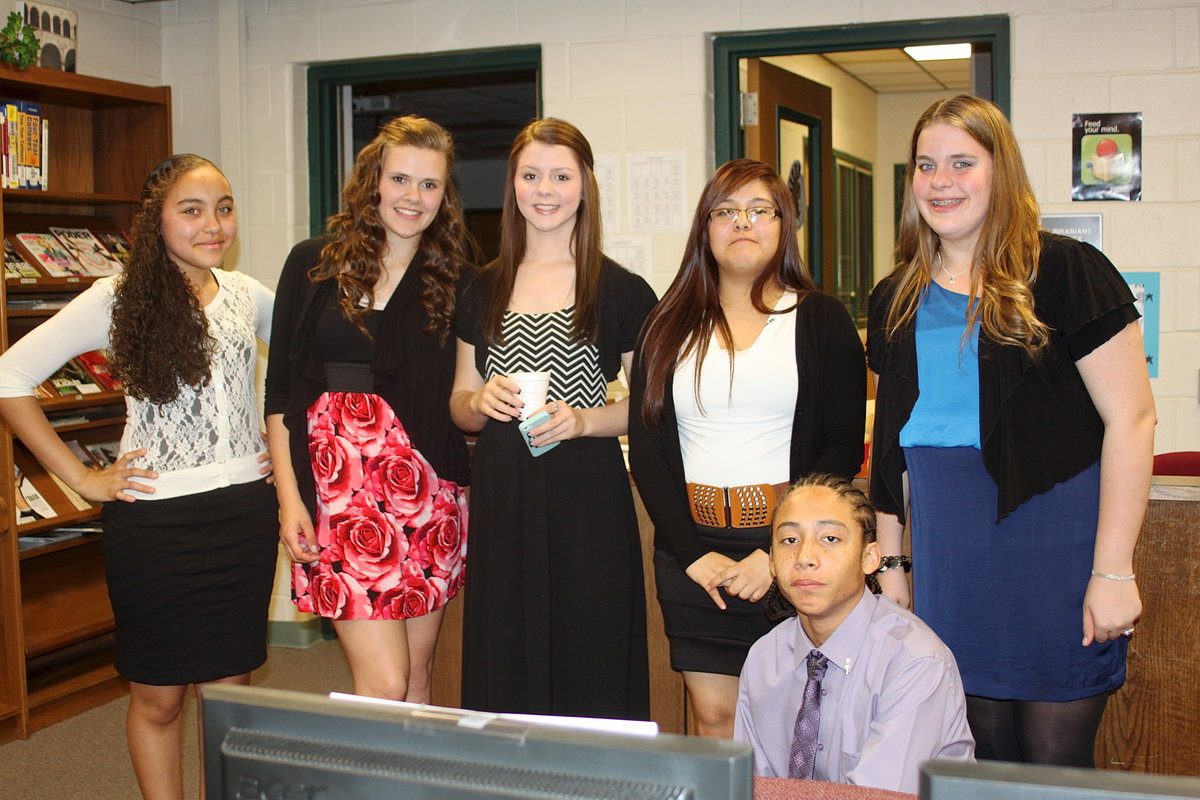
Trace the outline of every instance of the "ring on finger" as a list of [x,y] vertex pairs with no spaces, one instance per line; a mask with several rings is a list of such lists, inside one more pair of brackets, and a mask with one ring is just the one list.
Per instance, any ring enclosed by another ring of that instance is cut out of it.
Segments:
[[551,416],[556,416],[559,411],[559,405],[556,399],[551,402],[553,408],[551,412]]
[[1123,636],[1128,637],[1132,635],[1135,631],[1135,627],[1130,627],[1123,630],[1121,633]]

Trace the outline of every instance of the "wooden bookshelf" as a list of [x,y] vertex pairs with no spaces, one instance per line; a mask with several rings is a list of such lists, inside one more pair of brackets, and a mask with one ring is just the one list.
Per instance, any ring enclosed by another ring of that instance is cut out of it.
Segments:
[[[11,477],[16,462],[58,514],[53,517],[16,525],[15,481],[6,479],[0,492],[0,744],[112,699],[123,690],[112,664],[113,621],[101,559],[102,536],[87,535],[20,552],[17,537],[97,518],[98,508],[78,509],[5,428],[0,434],[0,471]],[[171,96],[169,87],[148,87],[35,67],[22,71],[0,64],[0,99],[36,101],[49,125],[48,190],[0,189],[0,225],[6,238],[20,232],[46,232],[51,225],[106,230],[128,230],[143,181],[152,166],[171,152]],[[52,308],[9,308],[9,298],[62,298],[85,290],[95,279],[85,278],[7,279],[0,284],[0,345],[5,348],[55,313]],[[40,401],[47,412],[78,413],[82,419],[55,428],[66,437],[89,443],[118,440],[124,423],[123,398],[118,391]]]

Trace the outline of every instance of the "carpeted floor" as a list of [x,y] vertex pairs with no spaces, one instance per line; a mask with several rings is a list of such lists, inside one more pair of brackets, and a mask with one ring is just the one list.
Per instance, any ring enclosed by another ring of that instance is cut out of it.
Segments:
[[[128,701],[127,696],[37,732],[28,739],[15,741],[0,747],[0,796],[8,800],[138,800],[140,795],[128,756],[124,733],[124,722]],[[271,648],[267,664],[252,676],[252,684],[308,692],[352,691],[351,677],[339,644],[330,640],[304,650]],[[198,797],[198,757],[195,695],[191,695],[185,709],[183,736],[185,795],[190,800]]]

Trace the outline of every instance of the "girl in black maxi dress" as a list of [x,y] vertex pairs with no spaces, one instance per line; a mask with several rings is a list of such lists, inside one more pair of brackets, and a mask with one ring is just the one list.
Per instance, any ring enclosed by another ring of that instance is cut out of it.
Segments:
[[[626,403],[605,404],[606,387],[623,364],[628,367],[638,331],[655,298],[645,281],[600,256],[598,203],[589,145],[573,125],[549,118],[533,123],[518,136],[510,155],[500,259],[487,266],[461,294],[456,325],[460,349],[451,411],[460,428],[480,431],[473,458],[471,499],[472,547],[464,625],[462,706],[482,710],[628,718],[648,718],[648,685],[643,578],[638,531],[627,474],[616,437],[626,430]],[[560,443],[553,449],[533,458],[515,421],[522,407],[517,385],[505,375],[519,371],[551,371],[547,423],[531,431],[537,444]]]

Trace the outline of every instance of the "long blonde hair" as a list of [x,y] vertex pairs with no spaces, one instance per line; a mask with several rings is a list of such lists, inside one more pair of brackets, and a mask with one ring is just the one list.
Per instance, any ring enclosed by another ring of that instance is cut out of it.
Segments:
[[920,117],[912,134],[905,173],[903,202],[893,274],[898,280],[887,320],[887,336],[894,337],[914,319],[919,301],[931,281],[939,244],[938,236],[922,218],[912,189],[919,135],[932,124],[950,124],[963,130],[988,151],[993,161],[988,211],[974,252],[967,318],[969,331],[978,323],[986,337],[1002,344],[1021,346],[1032,358],[1047,344],[1049,327],[1036,316],[1031,286],[1036,281],[1041,247],[1039,210],[1011,126],[1000,110],[990,102],[969,94],[934,102]]

